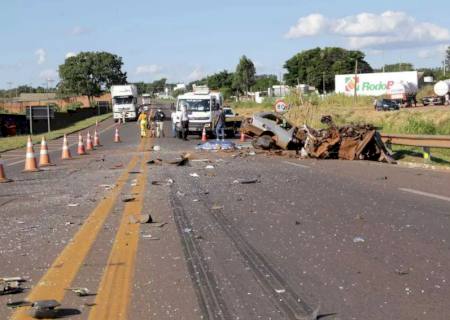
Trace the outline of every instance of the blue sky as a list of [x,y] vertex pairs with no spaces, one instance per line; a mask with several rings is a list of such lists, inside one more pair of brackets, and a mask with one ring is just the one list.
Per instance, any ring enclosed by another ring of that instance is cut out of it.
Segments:
[[448,16],[450,5],[440,0],[417,1],[303,0],[243,0],[213,1],[193,0],[189,1],[99,0],[11,0],[0,3],[0,36],[1,40],[0,89],[21,84],[43,85],[48,78],[57,81],[57,68],[64,60],[66,55],[84,51],[108,51],[122,56],[129,81],[150,81],[164,76],[173,82],[193,80],[224,69],[234,70],[240,56],[245,54],[255,62],[258,73],[281,74],[283,63],[299,51],[319,46],[339,46],[349,49],[359,49],[366,53],[366,59],[376,68],[384,63],[411,62],[417,66],[439,66],[443,59],[445,46],[450,44],[450,20]]

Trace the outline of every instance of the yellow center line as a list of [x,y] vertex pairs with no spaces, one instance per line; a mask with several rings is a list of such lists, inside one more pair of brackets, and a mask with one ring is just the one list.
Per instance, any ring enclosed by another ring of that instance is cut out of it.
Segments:
[[139,223],[130,223],[130,217],[141,214],[143,206],[144,195],[147,179],[148,169],[146,163],[149,157],[149,153],[145,153],[140,166],[141,173],[138,177],[136,186],[132,188],[131,192],[136,195],[136,200],[132,202],[126,203],[120,225],[103,275],[96,295],[95,304],[92,308],[88,319],[93,320],[108,319],[106,320],[123,319],[127,319],[129,302],[133,283],[134,269],[140,234],[140,227]]
[[[76,276],[81,266],[92,246],[107,217],[113,209],[117,199],[126,183],[129,176],[129,171],[135,167],[140,156],[136,155],[132,159],[119,178],[116,183],[116,187],[97,205],[72,239],[55,260],[50,268],[28,295],[27,300],[32,301],[48,299],[53,299],[61,302],[65,295],[65,289],[69,287]],[[28,308],[21,308],[11,315],[11,319],[16,320],[33,319],[27,314]],[[141,141],[138,151],[144,150],[144,141]]]

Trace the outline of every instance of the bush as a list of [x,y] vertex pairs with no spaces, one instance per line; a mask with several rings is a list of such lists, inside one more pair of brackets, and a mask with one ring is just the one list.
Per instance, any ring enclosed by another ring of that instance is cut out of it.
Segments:
[[422,119],[419,119],[413,116],[411,116],[407,118],[406,122],[401,130],[405,133],[408,134],[436,134],[436,127],[433,122]]
[[72,103],[71,103],[66,106],[66,110],[69,112],[75,112],[83,106],[84,105],[80,102],[74,102]]

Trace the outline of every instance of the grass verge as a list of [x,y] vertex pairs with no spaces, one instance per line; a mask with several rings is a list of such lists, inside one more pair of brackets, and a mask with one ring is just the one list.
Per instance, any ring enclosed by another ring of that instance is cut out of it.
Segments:
[[[96,116],[79,121],[68,127],[61,129],[42,134],[32,135],[33,142],[39,142],[42,138],[42,136],[45,136],[47,140],[51,140],[56,139],[61,137],[65,134],[69,134],[84,129],[93,125],[98,121],[100,122],[112,116],[112,113]],[[28,136],[24,135],[20,136],[16,136],[10,137],[0,138],[0,153],[6,151],[15,149],[20,148],[26,145]]]

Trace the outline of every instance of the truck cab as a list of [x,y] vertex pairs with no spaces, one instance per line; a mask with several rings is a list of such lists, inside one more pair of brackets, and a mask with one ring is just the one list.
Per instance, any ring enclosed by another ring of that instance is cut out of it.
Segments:
[[181,134],[181,109],[182,105],[186,105],[188,113],[189,123],[189,134],[197,134],[201,135],[204,127],[207,133],[211,133],[214,129],[214,114],[217,109],[223,105],[223,98],[220,92],[216,92],[210,91],[208,87],[204,86],[197,86],[193,85],[193,91],[182,95],[178,96],[174,114],[172,117],[172,121],[174,122],[177,133]]
[[134,85],[112,85],[111,88],[112,105],[113,113],[113,117],[116,121],[119,119],[129,120],[133,120],[133,121],[137,119],[137,108],[138,100],[137,87]]

